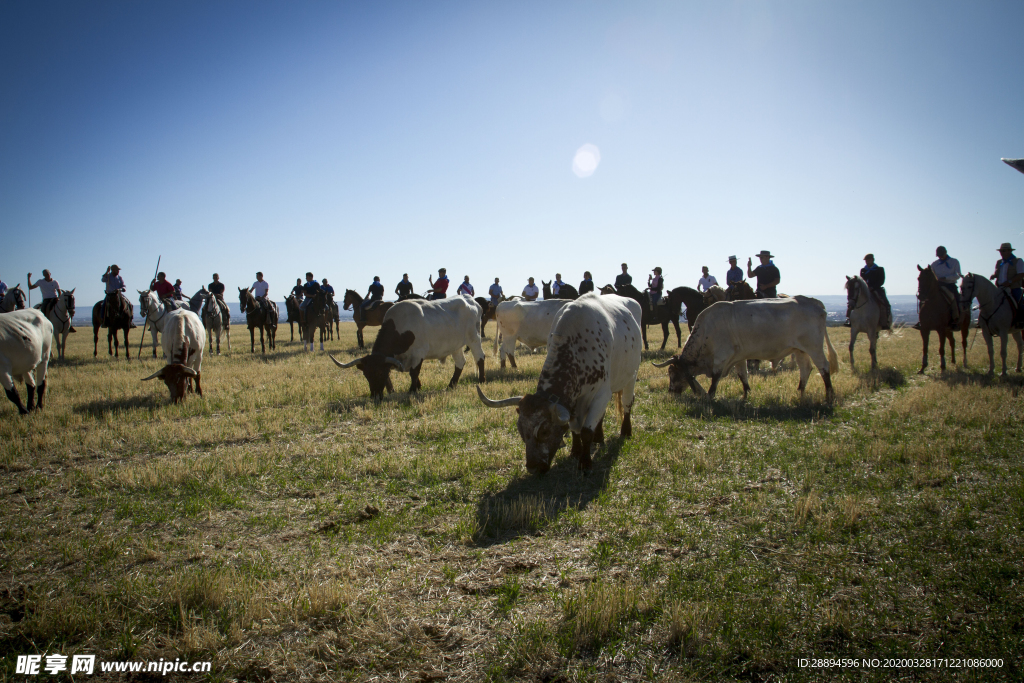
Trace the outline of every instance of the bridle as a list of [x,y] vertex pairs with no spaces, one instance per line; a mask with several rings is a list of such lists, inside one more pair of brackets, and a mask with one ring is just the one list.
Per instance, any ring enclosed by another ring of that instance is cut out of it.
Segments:
[[[159,317],[155,319],[148,321],[154,325],[167,314],[167,307],[165,306]],[[150,298],[147,294],[144,298],[146,302],[146,306],[147,318],[149,317],[149,304]]]
[[64,303],[65,309],[67,313],[67,318],[61,319],[57,305],[54,305],[50,312],[53,314],[56,320],[60,322],[62,327],[65,324],[70,323],[74,310],[73,297],[71,297],[72,304],[69,306],[66,297],[72,296],[67,293],[63,292],[62,293],[59,301]]
[[857,303],[861,298],[861,294],[862,288],[859,279],[855,278],[850,280],[851,285],[855,285],[856,289],[852,289],[848,290],[848,303],[851,294],[855,305],[851,307],[851,311],[856,310],[864,306],[866,306],[870,299],[870,294],[864,297],[863,303]]
[[[1009,296],[1006,292],[1000,289],[1000,293],[1003,295],[999,302],[989,315],[985,316],[980,309],[981,303],[979,299],[979,321],[982,321],[987,329],[991,329],[989,323],[990,321],[1006,302]],[[969,293],[963,292],[960,302],[962,306],[966,300],[968,306],[972,300],[976,296],[975,287],[975,279],[978,275],[974,273],[969,274],[971,286]],[[967,278],[964,279],[966,284]]]

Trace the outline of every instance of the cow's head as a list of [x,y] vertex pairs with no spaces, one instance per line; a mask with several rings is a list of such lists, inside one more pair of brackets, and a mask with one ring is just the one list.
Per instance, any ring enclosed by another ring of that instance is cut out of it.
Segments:
[[343,363],[334,358],[332,354],[328,354],[331,360],[340,368],[346,369],[354,366],[362,372],[368,381],[371,397],[376,400],[382,400],[386,388],[390,391],[390,372],[392,368],[396,368],[400,371],[404,371],[403,365],[398,359],[380,354],[371,354],[351,361],[347,363]]
[[661,363],[652,362],[652,365],[657,368],[668,367],[669,377],[669,391],[672,393],[680,394],[688,387],[692,389],[696,395],[703,393],[696,381],[694,374],[693,363],[684,359],[682,355],[677,355]]
[[489,407],[497,408],[516,406],[518,414],[517,428],[525,445],[527,470],[533,474],[542,474],[549,470],[555,454],[563,444],[565,435],[569,428],[570,413],[568,409],[558,403],[556,397],[546,397],[535,394],[530,394],[494,401],[487,398],[478,385],[477,390],[480,400]]
[[157,372],[141,381],[146,381],[159,378],[163,380],[170,392],[170,397],[173,403],[178,403],[182,401],[186,393],[189,389],[191,379],[198,377],[198,373],[191,368],[183,364],[177,363],[166,365]]

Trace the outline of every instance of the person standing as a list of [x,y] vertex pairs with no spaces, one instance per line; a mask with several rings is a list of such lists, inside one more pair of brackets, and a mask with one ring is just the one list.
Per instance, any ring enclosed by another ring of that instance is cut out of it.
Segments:
[[523,298],[527,301],[534,301],[538,298],[540,291],[536,285],[533,277],[528,277],[528,283],[524,288],[522,292]]
[[499,283],[500,281],[498,277],[496,277],[493,284],[490,287],[488,292],[490,297],[490,302],[492,306],[495,306],[503,301],[503,290]]
[[439,277],[435,282],[431,276],[428,276],[431,288],[431,294],[427,297],[432,300],[445,299],[447,290],[450,283],[444,267],[438,270]]
[[628,267],[626,263],[622,263],[621,266],[622,272],[616,278],[614,282],[614,286],[616,290],[626,285],[630,285],[632,283],[632,279],[628,272]]
[[384,292],[384,288],[380,281],[380,277],[375,275],[373,281],[368,289],[367,295],[361,305],[361,309],[366,309],[372,306],[375,302],[382,301]]
[[62,293],[58,282],[51,277],[51,272],[47,269],[43,269],[42,273],[44,277],[33,283],[31,281],[32,274],[28,273],[29,290],[39,288],[43,297],[42,302],[41,311],[46,317],[57,303],[57,299]]
[[653,275],[649,275],[648,280],[648,285],[650,296],[652,306],[657,306],[662,296],[664,288],[664,281],[662,275],[662,267],[656,267],[652,271]]
[[411,282],[407,273],[405,273],[402,280],[398,284],[396,287],[395,292],[398,301],[402,301],[410,298],[413,293],[413,285]]
[[737,257],[734,255],[729,257],[728,262],[730,267],[726,275],[726,285],[727,289],[744,280],[744,275],[742,269],[737,264]]
[[1024,259],[1017,257],[1011,243],[1002,243],[999,249],[1001,258],[996,263],[995,271],[990,278],[996,281],[997,286],[1008,292],[1016,306],[1015,327],[1021,327],[1024,320],[1024,311],[1022,311],[1022,296],[1024,292]]
[[752,259],[748,257],[747,273],[748,277],[757,277],[757,298],[777,298],[777,286],[781,279],[780,273],[778,269],[771,260],[774,256],[767,250],[763,250],[758,254],[761,264],[756,268],[751,271]]
[[[714,276],[709,274],[709,268],[706,266],[702,266],[702,276],[698,282],[698,292],[706,292],[709,288],[718,284],[717,280]],[[742,271],[740,271],[741,277],[742,275]]]
[[584,280],[580,282],[579,292],[580,296],[590,292],[594,292],[594,285],[590,271],[584,271]]
[[962,277],[959,261],[949,256],[945,246],[938,246],[936,251],[937,260],[931,264],[932,270],[937,279],[940,286],[948,293],[947,300],[951,313],[953,326],[959,326],[959,293],[957,287],[957,283]]

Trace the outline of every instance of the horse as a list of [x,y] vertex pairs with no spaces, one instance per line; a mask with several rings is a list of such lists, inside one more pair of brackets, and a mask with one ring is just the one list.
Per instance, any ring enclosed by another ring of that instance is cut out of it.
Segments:
[[851,329],[849,347],[851,371],[855,370],[854,359],[854,350],[857,337],[862,331],[868,337],[872,371],[877,369],[877,358],[876,354],[878,334],[883,328],[882,316],[886,314],[883,308],[871,293],[868,285],[864,279],[859,276],[851,277],[847,276],[845,287],[847,292],[849,316]]
[[938,333],[940,346],[940,369],[945,372],[945,342],[949,340],[952,365],[956,365],[953,319],[948,300],[942,292],[942,288],[931,267],[922,268],[918,265],[919,274],[918,279],[919,319],[923,346],[922,365],[918,374],[924,374],[928,364],[928,350],[930,333],[934,330]]
[[294,341],[294,324],[298,324],[300,328],[300,338],[302,335],[301,312],[299,307],[299,303],[295,295],[293,294],[285,299],[287,319],[290,329],[290,341]]
[[55,304],[45,315],[53,327],[53,335],[54,343],[52,348],[56,350],[59,359],[64,360],[67,336],[72,330],[72,322],[75,312],[75,306],[74,289],[67,291],[62,291]]
[[576,300],[580,296],[577,289],[571,285],[567,284],[562,284],[557,295],[552,294],[551,286],[552,281],[545,282],[542,279],[543,295],[543,300],[556,299]]
[[[333,300],[333,295],[330,306],[331,310],[331,318],[333,321],[338,339],[340,340],[340,310],[337,302]],[[336,333],[332,332],[331,321],[330,319],[327,326],[329,339],[333,340]]]
[[[357,325],[357,339],[359,348],[365,348],[362,330],[367,326],[378,326],[382,325],[385,313],[394,305],[390,302],[382,302],[368,309],[363,309],[364,298],[355,291],[347,289],[345,293],[345,298],[343,304],[345,310],[352,308],[354,321]],[[307,308],[307,317],[309,312]]]
[[[664,314],[661,321],[663,332],[663,337],[667,342],[668,334],[668,323],[673,322],[677,335],[677,345],[681,348],[681,331],[679,323],[679,319],[682,313],[681,309],[684,305],[686,309],[686,320],[689,330],[692,331],[694,322],[699,314],[706,306],[702,294],[691,288],[683,286],[672,289],[664,295],[662,301],[666,301]],[[664,341],[661,349],[665,348]]]
[[20,283],[14,287],[8,289],[0,304],[0,313],[5,313],[17,310],[21,310],[26,308],[26,296],[24,290],[20,289]]
[[1013,328],[1014,316],[1013,305],[1007,292],[992,283],[982,275],[968,273],[963,279],[961,287],[961,316],[966,307],[968,319],[972,300],[976,298],[979,304],[979,324],[986,342],[990,363],[989,374],[994,374],[994,353],[993,336],[998,335],[1001,343],[1000,352],[1002,363],[1002,377],[1007,377],[1007,340],[1009,335],[1016,342],[1018,354],[1016,372],[1022,373],[1022,345],[1024,341],[1021,330]]
[[304,351],[308,342],[309,350],[312,351],[314,342],[313,337],[314,329],[320,328],[320,350],[323,350],[323,345],[326,335],[330,306],[333,302],[332,296],[320,290],[313,295],[304,312],[304,321],[301,326],[302,338]]
[[276,330],[278,325],[279,313],[275,302],[265,299],[266,306],[261,305],[248,289],[239,287],[240,311],[246,314],[246,319],[251,339],[251,353],[255,352],[255,329],[260,329],[261,353],[266,353],[267,345],[272,350],[276,350]]
[[622,286],[616,291],[618,295],[633,299],[641,305],[642,318],[640,327],[645,350],[649,349],[647,338],[647,325],[661,324],[663,331],[663,341],[661,351],[666,347],[668,336],[668,322],[674,320],[680,347],[681,345],[681,331],[678,324],[678,318],[682,301],[681,295],[674,311],[670,308],[670,304],[653,306],[647,289],[642,292],[631,284]]
[[201,311],[205,302],[205,298],[208,292],[204,286],[199,290],[190,299],[189,297],[187,306],[190,311],[198,315],[201,315]]
[[226,308],[226,304],[222,302],[214,295],[204,289],[205,294],[201,294],[203,301],[201,312],[201,318],[209,340],[211,354],[214,350],[214,333],[216,337],[216,353],[220,355],[220,339],[222,331],[226,336],[227,347],[230,351],[230,326],[224,326],[222,305]]
[[[150,323],[147,315],[148,305],[147,303],[149,290],[138,290],[140,297],[140,312],[144,319],[143,332],[144,336],[147,326],[151,333],[153,348],[153,358],[157,357],[158,336],[159,330],[157,326]],[[190,309],[190,303],[169,298],[161,299],[158,298],[163,306],[164,311],[176,309]],[[141,341],[140,343],[140,354],[141,352]]]
[[105,305],[105,299],[96,303],[92,310],[92,324],[94,332],[94,357],[98,356],[98,343],[99,329],[105,326],[108,331],[108,354],[117,358],[119,354],[119,345],[117,335],[118,330],[122,330],[124,341],[126,360],[130,362],[129,341],[129,332],[132,326],[133,313],[128,299],[119,293],[117,299],[118,305],[116,310],[107,311]]

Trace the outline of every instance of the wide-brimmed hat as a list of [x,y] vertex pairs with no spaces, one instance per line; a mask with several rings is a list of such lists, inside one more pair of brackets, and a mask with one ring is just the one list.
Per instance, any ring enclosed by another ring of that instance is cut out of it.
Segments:
[[760,256],[758,257],[765,256],[769,258],[774,258],[774,255],[771,254],[769,250],[763,250],[756,255]]
[[119,266],[115,265],[111,265],[110,268],[112,270],[120,270]]
[[737,260],[737,256],[733,255],[728,257],[727,261],[730,261]]
[[1006,250],[1013,251],[1014,249],[1011,244],[1012,243],[1006,242],[1008,243],[1002,243],[999,248],[998,251]]
[[863,260],[872,259],[873,261],[875,257],[874,257],[873,253],[869,253],[865,255]]

